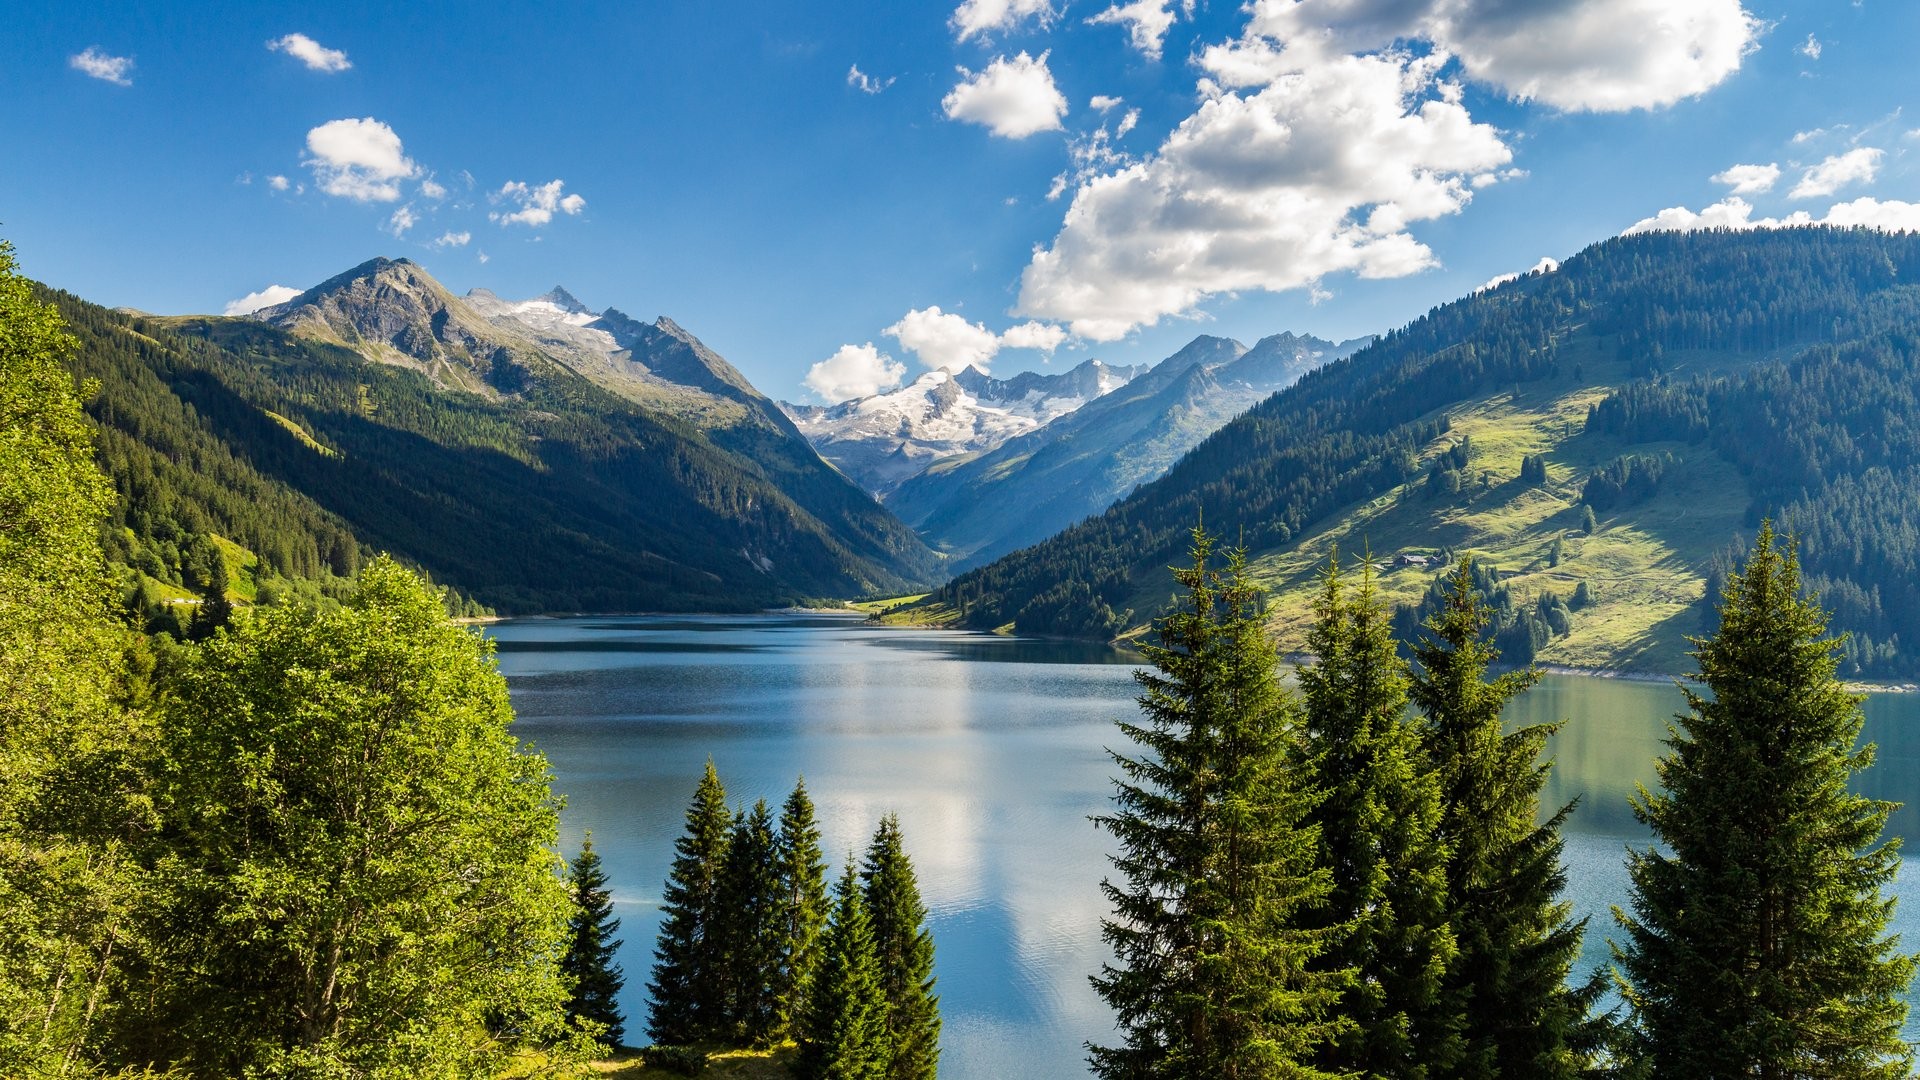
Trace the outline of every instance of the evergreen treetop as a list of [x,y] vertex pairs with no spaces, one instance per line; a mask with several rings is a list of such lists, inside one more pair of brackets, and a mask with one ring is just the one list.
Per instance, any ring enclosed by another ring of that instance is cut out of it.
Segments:
[[820,937],[827,919],[826,870],[814,809],[802,777],[784,803],[778,827],[777,847],[784,920],[782,943],[781,983],[778,992],[780,1030],[790,1032],[804,1006],[810,984],[820,960]]
[[933,976],[934,946],[910,860],[906,853],[897,816],[891,813],[882,818],[867,851],[861,875],[887,1011],[889,1080],[932,1080],[938,1070],[940,1020]]
[[887,1002],[874,946],[871,924],[855,871],[854,860],[850,852],[836,890],[835,906],[825,934],[821,964],[811,987],[805,1021],[799,1034],[800,1051],[795,1071],[802,1080],[886,1080],[888,1072]]
[[682,1046],[724,1035],[726,1012],[722,974],[724,970],[723,938],[720,929],[722,902],[720,883],[732,821],[721,782],[710,758],[686,815],[687,830],[675,843],[676,854],[663,894],[664,917],[656,948],[656,960],[647,992],[653,1004],[648,1024],[649,1037],[657,1044]]
[[1614,911],[1628,941],[1617,949],[1623,994],[1632,1008],[1635,1053],[1654,1078],[1786,1077],[1885,1078],[1909,1076],[1915,1052],[1901,1037],[1916,961],[1887,930],[1895,901],[1883,894],[1898,871],[1900,840],[1882,835],[1892,804],[1852,793],[1848,781],[1873,762],[1874,746],[1857,744],[1863,722],[1859,700],[1836,679],[1838,641],[1827,637],[1825,614],[1802,595],[1797,552],[1780,549],[1767,523],[1743,569],[1729,578],[1720,604],[1720,627],[1694,651],[1707,692],[1686,691],[1688,711],[1677,717],[1658,767],[1659,792],[1642,791],[1634,808],[1662,845],[1630,853],[1631,913]]
[[590,831],[584,838],[579,855],[570,864],[567,882],[575,907],[569,921],[569,945],[561,963],[561,974],[570,981],[570,995],[567,1007],[568,1017],[588,1020],[604,1026],[602,1039],[615,1049],[623,1045],[625,1035],[624,1018],[617,1000],[625,977],[615,958],[624,942],[613,937],[621,923],[613,914],[613,904],[600,856],[594,848]]
[[787,923],[772,815],[765,800],[757,800],[750,813],[738,815],[726,850],[719,889],[716,932],[720,942],[721,968],[710,975],[722,988],[725,1017],[722,1033],[728,1042],[764,1047],[777,1037],[783,947]]

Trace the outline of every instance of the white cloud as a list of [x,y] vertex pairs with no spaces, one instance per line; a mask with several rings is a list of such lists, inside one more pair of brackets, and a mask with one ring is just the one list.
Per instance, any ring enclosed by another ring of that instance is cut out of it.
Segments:
[[471,241],[471,233],[467,231],[448,231],[432,242],[434,247],[441,249],[466,246]]
[[1920,232],[1920,203],[1864,197],[1830,206],[1826,214],[1817,218],[1806,211],[1798,211],[1783,218],[1751,218],[1752,207],[1737,197],[1730,197],[1697,212],[1681,207],[1669,208],[1630,227],[1626,234],[1654,231],[1689,231],[1713,228],[1739,229],[1780,228],[1814,225],[1873,228],[1891,232]]
[[1094,95],[1089,102],[1089,107],[1097,111],[1105,112],[1123,103],[1124,99],[1122,97],[1107,95]]
[[1781,174],[1781,170],[1777,164],[1770,163],[1765,165],[1755,164],[1735,165],[1709,178],[1712,182],[1731,186],[1732,194],[1739,195],[1763,193],[1772,189]]
[[69,57],[69,66],[93,78],[123,86],[132,86],[130,73],[135,63],[131,57],[117,57],[104,53],[96,46],[90,46],[82,52]]
[[427,198],[436,200],[443,199],[447,193],[447,189],[430,177],[421,181],[419,189],[422,196]]
[[981,324],[969,322],[961,315],[943,312],[937,304],[924,309],[911,310],[896,323],[886,328],[883,333],[896,339],[902,347],[914,353],[925,367],[958,371],[970,365],[985,369],[1000,347],[999,336]]
[[1736,0],[1556,0],[1550,3],[1480,0],[1254,0],[1252,32],[1294,46],[1357,52],[1384,48],[1398,40],[1423,40],[1458,60],[1469,79],[1497,87],[1515,99],[1538,101],[1566,111],[1621,111],[1667,105],[1706,92],[1736,71],[1765,27]]
[[1872,183],[1885,152],[1877,148],[1861,147],[1840,155],[1830,156],[1818,164],[1807,169],[1800,180],[1788,194],[1793,199],[1816,198],[1831,195],[1842,187],[1855,183]]
[[303,162],[314,171],[316,183],[328,194],[364,202],[394,202],[400,198],[399,181],[419,175],[419,167],[405,156],[401,140],[390,126],[370,118],[333,120],[310,130],[306,141],[310,157]]
[[1803,144],[1826,134],[1826,128],[1816,128],[1795,132],[1790,141],[1796,145]]
[[1140,109],[1134,108],[1126,113],[1116,128],[1116,137],[1124,137],[1137,126],[1141,113]]
[[275,191],[283,192],[288,190],[290,186],[290,181],[285,175],[273,175],[268,178],[268,184],[271,189]]
[[301,294],[302,290],[275,284],[227,303],[222,311],[225,316],[238,316],[250,314],[261,309],[282,304]]
[[485,251],[479,251],[477,254],[477,259],[480,264],[485,265],[490,261],[490,257]]
[[310,70],[328,73],[335,73],[347,70],[352,66],[344,51],[324,47],[313,39],[301,33],[292,33],[268,42],[266,46],[269,50],[285,52],[299,60]]
[[1068,334],[1063,328],[1049,324],[1030,321],[1011,327],[1000,336],[1000,344],[1006,348],[1034,349],[1050,355],[1067,340]]
[[1892,232],[1920,232],[1920,204],[1896,200],[1879,201],[1871,197],[1864,197],[1832,206],[1823,222],[1835,226],[1864,226]]
[[861,71],[856,64],[850,67],[846,78],[847,84],[864,93],[874,95],[881,93],[895,82],[897,77],[890,77],[883,80],[876,79]]
[[1125,4],[1115,4],[1086,20],[1090,24],[1110,24],[1127,26],[1131,45],[1145,56],[1155,59],[1160,58],[1166,34],[1175,19],[1168,0],[1132,0]]
[[490,213],[490,219],[502,225],[521,224],[538,227],[548,224],[557,212],[577,216],[584,208],[587,202],[578,194],[563,194],[564,182],[559,178],[537,187],[516,181],[507,183],[491,197],[497,202],[504,200],[518,206],[518,210],[507,213]]
[[957,40],[963,42],[974,36],[1008,30],[1027,18],[1037,17],[1043,26],[1051,21],[1054,14],[1049,0],[964,0],[950,17],[949,24],[955,32]]
[[830,404],[867,396],[898,386],[906,370],[904,366],[878,350],[869,342],[863,345],[843,345],[832,356],[812,365],[802,384],[822,400]]
[[1559,261],[1551,257],[1542,257],[1533,267],[1524,272],[1512,272],[1500,275],[1490,279],[1479,287],[1475,292],[1484,292],[1519,278],[1524,274],[1549,273],[1557,271],[1560,265]]
[[942,99],[945,114],[951,119],[981,124],[1000,137],[1019,139],[1044,131],[1058,130],[1069,105],[1056,86],[1047,64],[1049,53],[1043,52],[1037,59],[1022,51],[1012,60],[997,56],[984,71],[975,74],[962,67],[963,81]]
[[1472,121],[1453,86],[1437,79],[1438,62],[1399,53],[1332,57],[1312,47],[1298,52],[1259,40],[1207,50],[1201,64],[1241,86],[1262,85],[1255,91],[1236,94],[1202,80],[1203,105],[1173,131],[1151,157],[1078,182],[1071,207],[1050,248],[1037,249],[1023,275],[1015,314],[1066,322],[1076,336],[1107,342],[1164,317],[1189,312],[1212,295],[1254,289],[1277,291],[1314,286],[1324,275],[1348,270],[1370,279],[1414,274],[1436,263],[1433,253],[1405,230],[1408,224],[1459,212],[1471,199],[1470,179],[1506,166],[1512,155],[1495,128]]
[[1824,49],[1813,33],[1809,33],[1805,43],[1798,47],[1796,52],[1818,62]]
[[387,229],[396,238],[401,237],[417,223],[417,219],[412,211],[411,204],[398,207],[388,220]]

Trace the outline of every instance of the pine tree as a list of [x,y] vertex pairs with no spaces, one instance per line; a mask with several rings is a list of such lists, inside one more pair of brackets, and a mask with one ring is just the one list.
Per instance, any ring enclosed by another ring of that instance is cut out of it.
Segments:
[[1447,852],[1447,911],[1457,950],[1446,976],[1443,997],[1461,1036],[1462,1057],[1445,1075],[1474,1080],[1578,1076],[1588,1030],[1586,1014],[1597,983],[1577,992],[1564,985],[1580,947],[1585,922],[1569,922],[1571,904],[1556,899],[1565,885],[1560,827],[1573,807],[1571,803],[1538,824],[1539,794],[1551,765],[1539,759],[1556,725],[1535,725],[1506,733],[1500,718],[1505,704],[1539,679],[1531,668],[1486,680],[1487,668],[1499,655],[1481,636],[1490,616],[1473,585],[1471,559],[1460,560],[1444,608],[1426,622],[1431,636],[1414,647],[1418,668],[1410,694],[1426,720],[1425,741],[1440,783],[1442,814],[1436,839]]
[[568,886],[576,908],[569,921],[569,944],[560,968],[572,986],[566,1012],[569,1018],[593,1021],[605,1026],[603,1041],[618,1049],[625,1040],[624,1018],[617,1000],[625,978],[616,958],[623,941],[614,938],[621,921],[613,916],[613,905],[599,854],[593,848],[590,831],[583,840],[581,851],[569,867]]
[[1898,872],[1900,841],[1882,837],[1892,804],[1852,794],[1847,782],[1873,762],[1874,746],[1855,746],[1864,722],[1859,703],[1835,678],[1838,642],[1826,637],[1826,615],[1802,595],[1796,551],[1779,551],[1770,525],[1764,525],[1745,567],[1726,581],[1718,630],[1693,652],[1710,695],[1686,691],[1687,706],[1658,766],[1659,793],[1643,792],[1634,809],[1663,845],[1629,855],[1632,916],[1615,909],[1628,941],[1617,953],[1636,1030],[1635,1047],[1654,1078],[1784,1077],[1871,1078],[1909,1076],[1915,1053],[1901,1037],[1917,957],[1897,951],[1898,939],[1886,932],[1894,901],[1882,894]]
[[1221,1078],[1324,1075],[1306,1063],[1342,1026],[1329,1017],[1345,974],[1312,967],[1329,934],[1301,925],[1329,891],[1329,874],[1314,868],[1318,835],[1305,820],[1315,798],[1297,787],[1286,766],[1297,710],[1276,684],[1275,655],[1256,614],[1259,592],[1245,580],[1241,555],[1231,555],[1223,572],[1208,566],[1214,541],[1198,528],[1193,532],[1192,566],[1174,571],[1186,594],[1180,609],[1158,622],[1159,643],[1146,651],[1159,673],[1138,672],[1143,723],[1120,723],[1121,730],[1145,751],[1138,757],[1112,755],[1124,778],[1116,781],[1116,813],[1094,819],[1117,838],[1122,852],[1113,859],[1126,884],[1102,883],[1115,914],[1102,927],[1116,958],[1092,982],[1117,1015],[1123,1046],[1089,1046],[1092,1069],[1103,1077]]
[[897,815],[889,813],[882,819],[868,849],[862,875],[864,898],[870,917],[883,992],[887,1002],[888,1080],[933,1080],[938,1068],[940,1020],[933,974],[934,947],[910,860],[905,852]]
[[802,1027],[796,1073],[803,1080],[885,1080],[888,1074],[886,1004],[868,913],[855,874],[851,852],[836,890],[836,904],[824,937],[821,964],[810,989],[808,1006]]
[[726,1039],[737,1044],[763,1046],[774,1040],[778,1026],[778,1001],[786,923],[772,816],[765,800],[758,800],[749,814],[738,817],[728,843],[720,885],[721,906],[718,926],[725,966],[719,976],[724,999]]
[[224,556],[209,540],[206,545],[210,550],[205,569],[205,585],[189,623],[188,636],[192,641],[203,641],[232,620],[233,607],[228,595],[230,579]]
[[1370,561],[1362,561],[1362,577],[1351,599],[1344,594],[1336,556],[1328,565],[1307,646],[1317,660],[1298,672],[1307,714],[1301,753],[1307,784],[1326,793],[1310,818],[1319,827],[1321,864],[1330,870],[1332,886],[1321,920],[1327,926],[1349,926],[1315,963],[1324,971],[1352,970],[1356,978],[1341,998],[1340,1011],[1355,1024],[1315,1059],[1326,1071],[1403,1079],[1439,1075],[1458,1054],[1458,1036],[1440,1005],[1442,980],[1455,948],[1446,913],[1445,853],[1436,839],[1441,815],[1437,777],[1428,769],[1418,730],[1405,717],[1408,673],[1392,638],[1391,618],[1374,590]]
[[777,848],[784,921],[778,993],[780,1033],[790,1033],[803,1010],[809,987],[820,960],[820,937],[827,918],[825,867],[813,805],[801,778],[785,802],[779,824]]
[[686,1045],[723,1036],[726,1015],[722,981],[725,963],[719,926],[721,914],[720,876],[724,865],[732,817],[726,807],[724,788],[710,759],[686,816],[687,831],[676,843],[676,855],[663,894],[664,917],[656,949],[656,960],[648,990],[653,1005],[648,1024],[649,1037],[658,1045]]

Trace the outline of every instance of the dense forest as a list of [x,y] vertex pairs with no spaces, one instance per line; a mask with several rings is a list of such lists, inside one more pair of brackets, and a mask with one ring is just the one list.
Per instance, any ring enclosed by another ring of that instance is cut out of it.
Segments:
[[[793,439],[750,425],[712,437],[687,422],[650,412],[558,367],[509,399],[447,390],[418,373],[256,323],[229,319],[160,319],[110,311],[63,294],[41,293],[55,302],[80,342],[71,369],[94,387],[86,406],[100,433],[99,460],[121,494],[105,536],[113,560],[142,574],[142,607],[206,590],[210,549],[231,542],[228,561],[247,568],[248,591],[339,595],[358,566],[374,551],[392,551],[477,603],[503,612],[670,609],[740,610],[905,586],[934,573],[930,556],[907,530]],[[791,461],[769,442],[797,445],[811,463]]]
[[[1635,376],[1592,411],[1592,435],[1691,440],[1733,462],[1748,485],[1746,528],[1771,515],[1799,541],[1812,588],[1836,610],[1835,627],[1856,635],[1847,660],[1854,671],[1885,673],[1914,671],[1911,588],[1914,547],[1905,525],[1919,491],[1908,434],[1915,424],[1915,327],[1920,309],[1920,237],[1867,230],[1808,229],[1646,234],[1604,241],[1569,259],[1555,273],[1537,274],[1438,308],[1346,359],[1325,365],[1251,410],[1199,446],[1164,478],[1046,542],[954,579],[927,601],[952,607],[966,625],[1105,638],[1153,614],[1133,609],[1150,581],[1177,557],[1190,522],[1200,519],[1258,553],[1277,549],[1356,504],[1420,479],[1432,489],[1465,480],[1458,467],[1421,456],[1449,430],[1452,403],[1496,391],[1523,397],[1531,383],[1567,378],[1584,363],[1623,362]],[[1587,481],[1586,503],[1624,508],[1671,479],[1672,467],[1656,455],[1626,455]],[[1703,575],[1723,536],[1711,548],[1684,553]],[[1683,357],[1697,374],[1676,386],[1667,371]]]

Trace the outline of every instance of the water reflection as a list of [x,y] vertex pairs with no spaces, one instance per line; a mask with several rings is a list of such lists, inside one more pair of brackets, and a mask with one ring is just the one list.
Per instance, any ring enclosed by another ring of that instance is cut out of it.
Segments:
[[[1078,643],[1021,640],[957,632],[870,628],[854,617],[760,616],[516,620],[491,627],[520,718],[517,731],[548,754],[568,803],[563,841],[570,852],[590,828],[606,861],[621,919],[629,1028],[640,1038],[661,888],[694,784],[710,755],[739,805],[762,797],[777,806],[802,772],[817,802],[827,854],[834,863],[863,848],[879,815],[897,811],[931,912],[944,1021],[942,1075],[952,1080],[1085,1075],[1082,1043],[1110,1036],[1112,1019],[1086,981],[1106,954],[1099,935],[1108,838],[1086,820],[1109,809],[1113,721],[1134,716],[1132,670],[1140,658]],[[1605,960],[1610,905],[1625,901],[1624,850],[1648,840],[1626,803],[1638,783],[1650,783],[1668,717],[1684,705],[1673,686],[1554,675],[1514,703],[1514,722],[1567,722],[1551,746],[1557,761],[1544,795],[1550,804],[1581,800],[1567,827],[1568,896],[1590,919],[1585,961]],[[1868,736],[1880,744],[1880,763],[1862,787],[1873,796],[1904,801],[1892,829],[1911,835],[1920,825],[1920,697],[1877,696],[1868,703]],[[1900,927],[1920,938],[1920,922],[1901,912]]]

